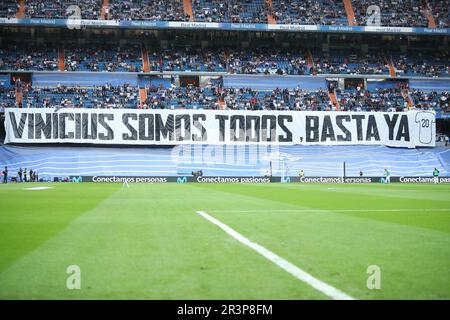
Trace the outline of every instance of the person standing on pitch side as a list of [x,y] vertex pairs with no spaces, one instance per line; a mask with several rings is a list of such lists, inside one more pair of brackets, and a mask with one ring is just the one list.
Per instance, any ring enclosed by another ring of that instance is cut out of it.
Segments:
[[5,167],[2,173],[3,173],[3,183],[7,183],[8,179],[8,169],[6,165]]
[[439,183],[439,175],[440,173],[438,169],[436,168],[434,168],[433,175],[434,179],[434,183],[437,184]]

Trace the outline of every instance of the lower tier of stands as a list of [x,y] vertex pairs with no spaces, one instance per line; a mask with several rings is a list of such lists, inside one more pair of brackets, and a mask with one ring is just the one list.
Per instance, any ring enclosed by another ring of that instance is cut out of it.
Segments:
[[205,176],[263,176],[269,174],[271,165],[273,176],[297,176],[302,169],[306,176],[328,176],[341,177],[343,173],[343,163],[346,162],[346,176],[359,176],[361,171],[366,176],[382,176],[384,168],[388,168],[394,176],[431,176],[433,169],[437,168],[443,176],[450,176],[450,148],[396,149],[381,146],[242,146],[192,145],[162,148],[109,148],[87,147],[39,147],[0,145],[0,167],[7,165],[11,176],[15,176],[19,168],[36,171],[40,178],[51,180],[55,177],[84,176],[103,176],[107,175],[126,176],[188,176],[194,171],[202,170]]
[[[21,91],[21,101],[16,100],[16,89],[12,87],[0,87],[0,110],[10,107],[20,106],[24,108],[108,108],[113,109],[117,108],[170,109],[219,109],[242,110],[272,110],[357,111],[403,111],[413,108],[433,110],[439,113],[450,113],[449,98],[449,92],[425,91],[417,90],[407,91],[397,88],[376,88],[369,90],[356,89],[338,90],[332,93],[325,89],[307,90],[298,88],[288,89],[258,90],[249,88],[223,88],[212,83],[204,87],[177,87],[149,86],[140,89],[139,86],[126,84],[114,86],[108,85],[90,87],[76,86],[37,87],[25,86]],[[332,99],[331,94],[336,94],[336,100]]]
[[[61,85],[45,87],[24,85],[20,92],[20,99],[16,99],[17,90],[13,87],[0,87],[0,112],[9,107],[38,108],[107,108],[112,109],[121,108],[168,109],[219,109],[242,110],[298,110],[331,111],[335,110],[350,111],[401,111],[413,108],[433,110],[439,113],[450,113],[449,91],[434,91],[412,90],[406,91],[400,88],[390,87],[385,88],[334,90],[330,93],[327,89],[314,89],[287,88],[279,89],[225,88],[212,82],[203,87],[188,86],[182,87],[148,84],[144,87],[129,84],[93,86],[65,86]],[[335,101],[330,95],[336,95]]]

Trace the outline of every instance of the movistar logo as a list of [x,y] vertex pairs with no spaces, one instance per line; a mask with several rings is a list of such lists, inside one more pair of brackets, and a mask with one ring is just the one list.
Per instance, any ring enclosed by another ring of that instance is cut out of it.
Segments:
[[177,179],[177,183],[186,183],[187,181],[187,177],[183,176],[185,177],[178,177]]
[[282,177],[281,180],[282,183],[290,183],[291,181],[290,177],[289,176],[287,177]]
[[83,181],[81,180],[83,180],[81,176],[77,177],[73,177],[72,176],[71,181],[75,183],[79,183]]

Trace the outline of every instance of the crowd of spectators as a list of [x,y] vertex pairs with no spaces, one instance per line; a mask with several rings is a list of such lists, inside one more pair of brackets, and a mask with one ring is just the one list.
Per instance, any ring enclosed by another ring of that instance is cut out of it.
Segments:
[[[278,24],[335,25],[343,26],[348,25],[347,15],[342,0],[274,0],[270,2],[266,0],[192,0],[192,8],[195,21],[214,22],[249,23],[268,23],[268,15],[272,16]],[[425,9],[432,13],[436,21],[438,28],[447,28],[449,24],[449,0],[429,0],[425,3],[421,0],[380,0],[376,1],[366,0],[353,0],[352,4],[355,12],[355,22],[359,25],[366,25],[377,13],[367,9],[373,5],[378,6],[381,19],[381,25],[399,27],[428,27],[428,21]],[[184,11],[183,0],[110,0],[104,12],[106,18],[118,20],[182,21],[189,21],[191,17]],[[103,0],[30,0],[25,2],[25,16],[33,18],[67,18],[74,15],[66,10],[74,4],[80,8],[81,19],[100,19],[102,10]],[[15,17],[19,5],[17,0],[2,0],[0,4],[0,17]]]
[[389,74],[389,69],[385,53],[375,51],[368,53],[356,53],[340,52],[336,50],[331,53],[314,54],[314,65],[316,73],[321,74]]
[[17,107],[16,100],[15,88],[2,86],[0,83],[0,112],[1,112],[6,108]]
[[227,56],[223,50],[209,49],[208,50],[202,49],[186,49],[182,50],[172,49],[160,51],[156,50],[149,53],[149,57],[150,69],[153,71],[196,71],[225,72],[227,67]]
[[68,71],[102,71],[111,72],[115,71],[132,72],[137,72],[142,71],[142,59],[139,46],[135,45],[124,46],[126,47],[103,45],[105,46],[94,46],[76,47],[76,46],[65,48],[65,69]]
[[[33,0],[29,1],[26,1],[25,8],[25,13],[26,17],[37,18],[58,19],[64,19],[70,17],[75,17],[79,14],[82,20],[83,19],[95,20],[100,18],[101,6],[103,1],[99,0],[60,0],[56,1],[52,0]],[[79,11],[68,10],[71,6],[75,6],[79,7]]]
[[277,1],[272,1],[272,7],[270,13],[279,24],[291,24],[314,25],[347,25],[348,23],[344,6],[342,1],[338,0],[281,0]]
[[0,47],[0,70],[9,70],[24,71],[28,70],[47,71],[53,71],[58,69],[57,53],[55,49],[47,48],[43,45],[39,46],[28,46],[26,47],[22,46],[5,44]]
[[55,87],[45,87],[41,88],[31,87],[23,91],[23,98],[22,107],[47,108],[110,108],[137,108],[139,101],[137,87],[126,84],[119,86],[106,85],[98,87],[70,87],[62,85]]
[[[372,19],[379,13],[381,18],[380,25],[398,27],[428,27],[428,21],[423,11],[421,0],[379,0],[375,1],[367,0],[359,0],[357,1],[352,1],[355,14],[356,21],[358,25],[363,25],[372,24],[377,21]],[[376,4],[379,8],[379,12],[368,11],[369,7]]]
[[221,94],[225,109],[234,110],[315,110],[333,110],[333,106],[329,98],[327,90],[304,90],[297,88],[290,90],[286,88],[282,89],[278,88],[273,90],[256,90],[249,88],[224,88]]
[[[277,110],[318,111],[333,111],[338,109],[344,111],[404,111],[410,109],[434,110],[438,112],[450,112],[449,100],[450,96],[448,92],[412,90],[406,91],[403,87],[389,88],[378,88],[367,91],[360,86],[352,89],[336,90],[337,103],[333,104],[331,100],[327,89],[308,90],[299,88],[279,88],[272,90],[257,90],[250,88],[224,88],[219,84],[210,83],[202,87],[192,86],[182,87],[171,85],[170,87],[154,86],[147,87],[147,97],[145,101],[140,101],[138,87],[126,84],[117,86],[107,85],[91,87],[73,87],[61,85],[54,87],[32,87],[28,84],[21,85],[23,100],[21,106],[25,108],[107,108],[111,109],[122,108],[167,109],[214,109],[237,110]],[[15,91],[13,87],[0,86],[0,108],[16,107]]]
[[[260,47],[243,49],[223,48],[187,48],[183,49],[171,48],[165,50],[148,48],[148,56],[150,71],[184,71],[207,72],[227,72],[233,74],[262,74],[293,75],[334,74],[361,74],[390,75],[389,63],[396,69],[398,75],[437,77],[448,77],[450,73],[447,53],[411,51],[407,53],[389,52],[383,52],[379,50],[371,50],[366,53],[343,49],[331,49],[327,51],[316,51],[308,58],[309,54],[306,50],[298,48],[276,48]],[[105,44],[103,45],[69,45],[64,48],[65,66],[65,71],[143,72],[142,50],[140,46],[131,44],[119,46]],[[53,71],[58,70],[58,58],[57,49],[45,46],[32,45],[28,46],[4,44],[0,50],[0,70],[24,70]]]
[[192,0],[192,5],[196,21],[215,22],[246,23],[267,23],[267,4],[265,0],[231,0],[227,1],[213,0]]
[[110,19],[119,20],[140,20],[163,21],[189,21],[190,16],[184,13],[183,0],[126,0],[122,1],[117,0],[109,2],[108,11]]
[[428,0],[428,7],[431,12],[435,18],[435,22],[436,22],[438,28],[448,28],[450,25],[450,11],[449,7],[450,5],[449,0]]
[[281,75],[286,74],[309,74],[310,71],[306,61],[306,54],[300,50],[286,50],[271,48],[265,48],[241,50],[229,49],[202,49],[166,50],[162,52],[155,51],[149,54],[149,59],[152,71],[204,71],[227,72],[239,74],[277,74]]
[[440,112],[449,113],[450,111],[450,104],[449,106],[450,98],[450,92],[425,91],[414,89],[409,93],[412,99],[415,107],[421,109],[428,109],[435,110]]
[[18,10],[18,4],[16,0],[4,0],[0,1],[0,17],[14,18],[15,17]]
[[218,96],[219,88],[210,84],[204,87],[189,86],[185,87],[178,87],[172,86],[165,89],[161,87],[153,87],[148,88],[146,101],[143,103],[142,108],[147,109],[219,109]]
[[337,91],[337,96],[341,110],[348,111],[402,111],[408,109],[408,101],[403,97],[401,88],[378,88],[371,91],[362,89],[359,87],[353,90]]
[[441,77],[446,76],[447,78],[450,74],[450,67],[448,63],[448,54],[435,52],[428,52],[424,54],[405,54],[399,55],[394,58],[393,59],[395,67],[400,75],[404,75],[413,76],[418,75],[432,77]]

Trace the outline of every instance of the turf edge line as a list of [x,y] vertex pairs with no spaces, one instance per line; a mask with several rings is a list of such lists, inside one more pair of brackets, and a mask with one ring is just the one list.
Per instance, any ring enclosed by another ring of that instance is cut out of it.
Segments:
[[336,300],[353,300],[355,299],[336,288],[314,277],[273,252],[258,244],[253,242],[230,227],[203,211],[196,211],[196,213],[217,226],[234,238],[243,244],[251,248],[296,278],[305,283],[329,297]]

